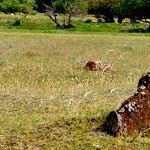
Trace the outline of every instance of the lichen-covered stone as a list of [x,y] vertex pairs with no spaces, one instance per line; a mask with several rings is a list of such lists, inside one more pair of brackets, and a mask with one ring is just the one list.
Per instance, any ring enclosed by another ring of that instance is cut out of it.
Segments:
[[103,65],[100,60],[99,62],[98,60],[94,61],[89,60],[86,64],[84,68],[89,70],[94,71],[101,70],[103,67]]
[[93,71],[98,71],[99,70],[105,72],[113,72],[114,71],[112,65],[113,64],[107,63],[102,63],[101,61],[97,60],[90,60],[88,61],[87,61],[86,65],[84,67],[85,69]]
[[116,136],[118,135],[122,135],[126,136],[127,135],[131,135],[135,133],[139,133],[144,131],[149,128],[150,128],[150,92],[147,90],[149,89],[144,89],[140,92],[138,92],[131,96],[126,100],[122,103],[121,107],[115,111],[111,112],[106,119],[105,128],[106,131],[111,134]]

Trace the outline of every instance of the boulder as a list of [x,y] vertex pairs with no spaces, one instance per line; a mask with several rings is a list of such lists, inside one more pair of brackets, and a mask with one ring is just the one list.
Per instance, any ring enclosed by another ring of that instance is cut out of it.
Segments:
[[132,135],[136,133],[139,133],[144,132],[148,129],[150,128],[150,94],[147,88],[143,89],[140,92],[138,91],[123,102],[119,109],[118,109],[115,111],[109,112],[111,113],[107,116],[106,121],[104,125],[105,131],[106,131],[110,134],[116,136],[120,135],[121,136]]

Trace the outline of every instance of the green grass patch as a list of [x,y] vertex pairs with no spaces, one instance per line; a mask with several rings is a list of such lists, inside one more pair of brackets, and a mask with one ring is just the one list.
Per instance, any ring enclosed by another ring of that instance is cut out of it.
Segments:
[[[28,15],[27,18],[26,18],[22,20],[21,19],[22,17],[21,15],[17,14],[16,15],[0,14],[0,29],[2,30],[7,29],[25,31],[23,30],[28,30],[34,32],[43,32],[52,33],[59,32],[57,33],[65,32],[69,32],[76,33],[80,32],[85,33],[91,33],[95,32],[100,33],[98,32],[117,33],[121,33],[128,32],[126,33],[146,32],[148,25],[143,23],[133,23],[135,24],[128,23],[124,23],[120,24],[116,23],[102,23],[94,22],[86,23],[84,20],[84,18],[73,18],[72,21],[74,27],[67,29],[57,29],[55,24],[45,15],[44,14]],[[21,20],[20,23],[20,25],[18,25],[15,23],[19,20]]]

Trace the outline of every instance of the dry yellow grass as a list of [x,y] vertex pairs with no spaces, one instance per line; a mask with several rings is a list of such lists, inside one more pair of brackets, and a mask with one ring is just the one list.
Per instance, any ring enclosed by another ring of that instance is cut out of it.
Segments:
[[[97,130],[103,122],[106,116],[112,109],[116,109],[121,103],[123,99],[134,93],[139,77],[150,69],[150,57],[149,52],[150,42],[150,37],[136,34],[135,35],[121,34],[114,35],[110,34],[55,34],[0,32],[1,41],[0,42],[0,144],[0,149],[50,149],[54,150],[67,149],[104,149],[109,150],[114,149],[127,150],[131,149],[142,150],[149,150],[150,144],[148,137],[138,137],[134,139],[133,137],[125,138],[115,138],[105,134],[101,130]],[[95,72],[85,71],[83,67],[88,59],[98,59],[104,62],[109,62],[113,64],[115,71],[112,73],[97,71]]]

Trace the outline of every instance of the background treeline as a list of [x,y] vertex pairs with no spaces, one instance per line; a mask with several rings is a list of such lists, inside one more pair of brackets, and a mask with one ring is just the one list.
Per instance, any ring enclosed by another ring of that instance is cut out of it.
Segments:
[[[117,18],[118,22],[121,23],[124,18],[128,18],[133,22],[137,21],[138,20],[149,23],[150,13],[150,0],[10,0],[0,0],[0,11],[6,13],[10,13],[21,12],[26,14],[36,12],[46,12],[47,14],[53,22],[55,22],[57,26],[63,26],[57,22],[57,15],[60,14],[67,16],[67,19],[64,19],[64,25],[64,26],[68,25],[67,26],[71,24],[71,17],[74,16],[80,15],[84,13],[91,14],[99,21],[102,22],[111,23],[115,21],[114,17],[115,18]],[[68,23],[65,22],[66,20]]]

